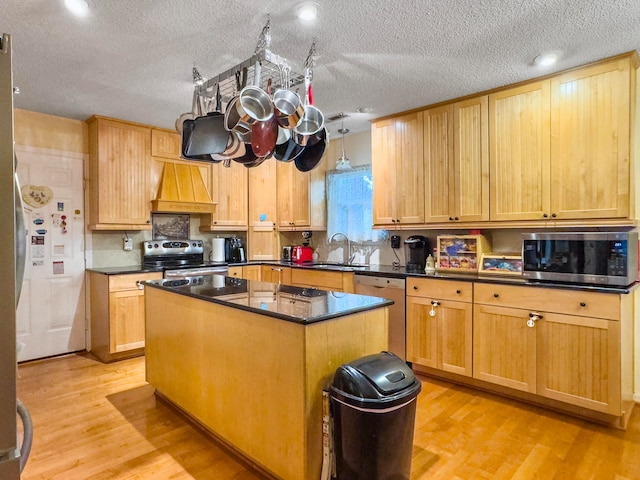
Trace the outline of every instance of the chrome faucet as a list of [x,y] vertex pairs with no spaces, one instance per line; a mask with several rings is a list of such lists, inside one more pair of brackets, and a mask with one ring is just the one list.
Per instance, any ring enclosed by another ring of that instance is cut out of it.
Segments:
[[333,241],[335,237],[340,235],[344,237],[345,240],[346,238],[347,244],[347,249],[346,253],[348,257],[348,261],[344,262],[345,255],[343,253],[343,263],[347,265],[351,264],[355,258],[355,253],[351,255],[351,241],[346,234],[345,234],[341,232],[335,232],[335,233],[331,235],[328,241],[330,245]]

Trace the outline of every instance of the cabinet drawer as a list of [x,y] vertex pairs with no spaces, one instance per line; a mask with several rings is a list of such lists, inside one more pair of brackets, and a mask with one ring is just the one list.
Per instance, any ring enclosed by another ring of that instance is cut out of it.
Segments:
[[407,295],[427,298],[472,302],[472,294],[473,284],[470,282],[444,280],[413,278],[407,278]]
[[142,281],[162,279],[162,272],[154,272],[152,273],[142,273],[119,275],[113,275],[109,276],[109,292],[139,289],[138,282],[144,282]]
[[476,283],[474,287],[474,303],[479,304],[502,306],[538,311],[542,311],[615,320],[620,320],[621,306],[620,295],[585,291],[545,288]]
[[317,271],[317,270],[293,268],[291,274],[292,274],[291,279],[293,285],[313,285],[315,288],[342,291],[343,289],[343,276],[342,272]]

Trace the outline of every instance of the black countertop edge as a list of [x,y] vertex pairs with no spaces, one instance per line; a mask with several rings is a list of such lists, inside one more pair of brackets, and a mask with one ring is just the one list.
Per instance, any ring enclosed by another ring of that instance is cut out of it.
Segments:
[[[239,279],[232,277],[225,277],[227,282],[233,282],[236,287],[226,288],[221,288],[219,292],[215,292],[211,285],[211,275],[203,276],[206,284],[193,286],[162,286],[162,280],[145,281],[146,286],[159,289],[232,308],[275,318],[286,321],[303,325],[308,325],[388,306],[394,304],[392,300],[375,297],[314,289],[297,287]],[[288,303],[275,301],[273,305],[279,308],[287,308],[279,306],[283,303],[290,306],[295,304],[296,300],[303,305],[311,300],[322,301],[330,296],[336,300],[330,306],[328,301],[324,305],[328,311],[319,314],[298,316],[278,311],[269,310],[227,300],[218,297],[236,294],[240,295],[245,293],[249,296],[253,285],[261,284],[272,287],[276,295],[281,293],[294,296],[286,299]]]
[[88,268],[85,270],[92,272],[108,275],[128,274],[143,273],[154,273],[158,272],[162,273],[164,269],[160,267],[145,267],[138,265],[136,266],[118,266],[110,267]]

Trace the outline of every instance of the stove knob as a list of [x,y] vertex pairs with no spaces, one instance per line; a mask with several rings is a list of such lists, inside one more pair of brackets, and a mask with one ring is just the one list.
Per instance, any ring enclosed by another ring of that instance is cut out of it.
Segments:
[[155,243],[154,246],[154,248],[158,248],[159,247],[158,243]]

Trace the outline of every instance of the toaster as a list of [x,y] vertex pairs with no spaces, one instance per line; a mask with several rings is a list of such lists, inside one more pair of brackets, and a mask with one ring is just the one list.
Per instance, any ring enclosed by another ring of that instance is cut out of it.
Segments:
[[313,258],[313,249],[308,246],[294,246],[292,252],[292,261],[297,263],[308,262],[312,262]]

